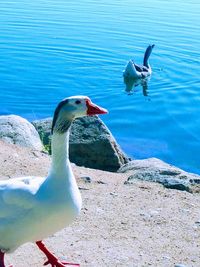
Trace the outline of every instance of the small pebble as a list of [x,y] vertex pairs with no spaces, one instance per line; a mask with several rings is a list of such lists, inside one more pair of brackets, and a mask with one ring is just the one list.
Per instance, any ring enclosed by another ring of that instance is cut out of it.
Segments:
[[98,180],[97,183],[100,184],[108,184],[100,180]]
[[80,187],[79,186],[79,190],[90,190],[88,188]]
[[118,194],[113,192],[111,192],[110,195],[114,196],[118,196]]
[[164,260],[170,260],[170,257],[167,255],[165,255],[161,258]]
[[199,226],[200,226],[200,220],[199,220],[194,223]]
[[82,176],[81,179],[86,183],[91,183],[92,181],[91,177],[87,176]]

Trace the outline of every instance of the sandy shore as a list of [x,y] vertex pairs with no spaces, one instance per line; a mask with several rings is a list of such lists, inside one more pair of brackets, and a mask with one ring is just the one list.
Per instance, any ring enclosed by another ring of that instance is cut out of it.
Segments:
[[[80,263],[82,267],[126,266],[131,267],[145,267],[150,266],[157,267],[169,267],[179,263],[189,267],[200,267],[200,195],[175,190],[165,189],[161,185],[153,183],[137,181],[131,185],[124,185],[124,181],[128,178],[128,174],[111,173],[80,167],[73,165],[74,172],[81,190],[83,201],[83,208],[81,214],[74,224],[51,237],[45,240],[46,244],[58,256],[67,260]],[[43,153],[11,145],[6,144],[0,141],[0,179],[6,179],[23,175],[46,175],[49,167],[50,161],[49,156]],[[12,263],[14,267],[42,267],[45,259],[34,244],[25,244],[14,253],[6,255],[6,262],[8,265]],[[81,177],[88,176],[92,179],[92,183],[85,183]]]

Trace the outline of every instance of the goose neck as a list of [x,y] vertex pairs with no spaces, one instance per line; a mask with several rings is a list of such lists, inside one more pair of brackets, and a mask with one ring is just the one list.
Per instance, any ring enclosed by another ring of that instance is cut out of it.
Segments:
[[59,173],[66,169],[67,167],[67,163],[69,163],[69,129],[67,132],[63,133],[59,133],[55,132],[52,136],[51,147],[52,153],[52,157],[51,172]]

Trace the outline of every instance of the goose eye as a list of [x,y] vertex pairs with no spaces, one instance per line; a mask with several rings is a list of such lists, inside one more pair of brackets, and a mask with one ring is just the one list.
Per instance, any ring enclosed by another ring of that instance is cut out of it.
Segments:
[[80,100],[76,100],[75,103],[75,104],[79,105],[77,104],[81,104],[81,101]]

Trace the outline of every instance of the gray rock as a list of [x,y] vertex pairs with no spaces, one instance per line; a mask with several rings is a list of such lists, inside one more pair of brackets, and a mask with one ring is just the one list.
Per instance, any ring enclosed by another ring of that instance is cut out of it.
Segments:
[[164,185],[164,187],[172,189],[178,189],[176,190],[186,191],[190,192],[190,185],[189,180],[184,181],[179,179],[179,178],[175,179],[166,179],[162,181],[164,182],[160,182]]
[[[104,170],[111,171],[117,171],[121,166],[129,161],[129,159],[123,152],[108,129],[102,121],[96,116],[90,117],[85,117],[77,119],[73,122],[71,129],[69,151],[70,149],[70,160],[76,164],[82,166]],[[51,125],[52,119],[48,118],[46,119],[37,121],[33,121],[33,124],[36,128],[40,135],[41,139],[45,146],[50,146],[50,139]]]
[[26,147],[32,148],[37,150],[41,150],[43,149],[43,145],[42,144],[38,133],[31,123],[29,122],[25,119],[19,116],[13,115],[10,115],[6,116],[0,116],[0,138],[9,143],[15,144]]
[[182,170],[155,158],[150,158],[143,160],[134,160],[126,164],[119,169],[118,172],[125,173],[130,173],[130,175],[125,183],[126,184],[130,184],[134,183],[134,180],[137,179],[149,181],[156,182],[160,183],[167,188],[175,189],[184,191],[193,192],[193,186],[198,185],[200,180],[200,176],[190,173],[188,173]]

